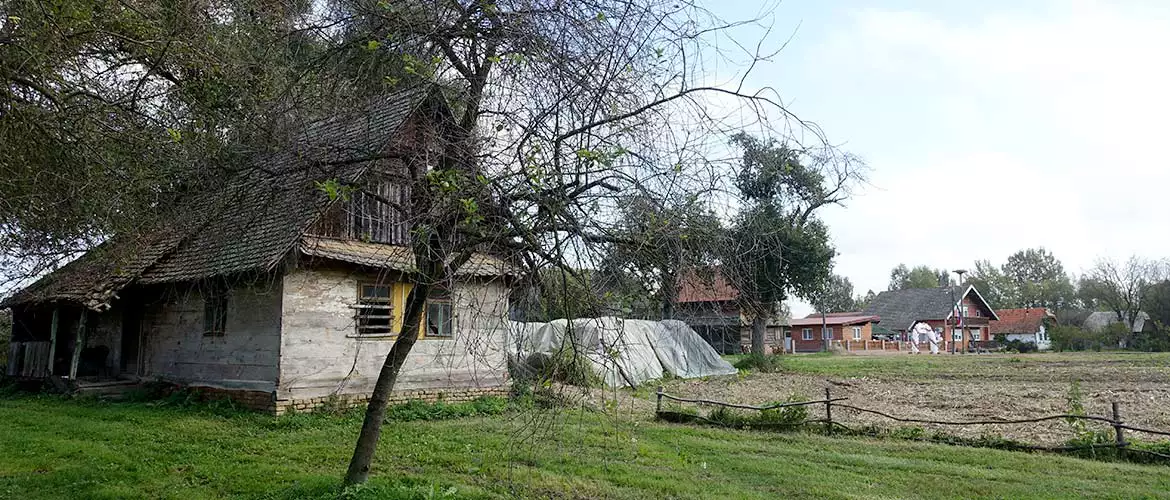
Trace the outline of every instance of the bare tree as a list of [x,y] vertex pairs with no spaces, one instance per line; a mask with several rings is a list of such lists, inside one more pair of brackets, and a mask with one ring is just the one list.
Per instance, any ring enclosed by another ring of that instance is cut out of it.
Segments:
[[[398,374],[417,337],[417,326],[430,288],[451,278],[474,252],[487,248],[509,252],[529,270],[553,266],[572,273],[574,260],[595,250],[591,245],[618,243],[621,237],[611,214],[623,193],[673,189],[711,171],[702,150],[702,130],[715,130],[702,95],[711,93],[733,96],[760,112],[769,107],[782,119],[788,115],[762,92],[745,92],[743,88],[694,85],[706,70],[697,64],[705,59],[706,37],[730,26],[688,3],[651,0],[598,0],[578,2],[543,2],[519,0],[490,3],[447,1],[397,4],[379,16],[399,47],[418,47],[408,53],[437,54],[428,60],[411,60],[415,72],[427,73],[456,96],[455,115],[439,132],[435,157],[425,172],[411,172],[402,181],[411,184],[412,244],[419,273],[406,302],[403,326],[379,373],[344,483],[362,483],[368,476],[388,400]],[[748,49],[748,60],[759,61],[764,56]]]
[[[1167,264],[1162,261],[1156,261],[1134,256],[1122,262],[1106,258],[1098,259],[1092,268],[1085,272],[1081,279],[1080,290],[1082,297],[1105,307],[1116,314],[1117,319],[1126,325],[1131,335],[1147,293],[1152,285],[1164,279],[1167,275]],[[1129,337],[1121,339],[1123,346],[1128,345]]]

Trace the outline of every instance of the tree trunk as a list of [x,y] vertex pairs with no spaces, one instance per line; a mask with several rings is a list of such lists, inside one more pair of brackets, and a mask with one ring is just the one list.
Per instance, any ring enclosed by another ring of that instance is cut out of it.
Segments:
[[676,283],[676,278],[673,273],[663,272],[661,277],[662,319],[667,320],[674,319],[675,315],[675,304],[677,301],[678,289]]
[[752,322],[751,339],[751,354],[765,355],[765,335],[767,323],[767,316],[760,314],[754,317]]
[[385,360],[368,403],[362,427],[344,481],[345,485],[364,483],[368,478],[370,469],[380,434],[390,394],[396,383],[397,376],[407,356],[416,342],[419,334],[419,325],[432,284],[416,283],[409,293],[405,308],[402,328]]

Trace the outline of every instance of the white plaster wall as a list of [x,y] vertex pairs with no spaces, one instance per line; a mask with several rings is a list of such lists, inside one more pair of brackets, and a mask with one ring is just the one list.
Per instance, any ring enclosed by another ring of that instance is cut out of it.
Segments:
[[204,336],[204,301],[196,287],[181,287],[174,298],[147,308],[143,316],[144,376],[164,378],[181,382],[222,388],[273,391],[276,385],[279,359],[282,297],[279,277],[272,281],[233,285],[228,294],[225,335],[221,337]]
[[[350,307],[356,303],[358,281],[376,281],[377,276],[342,269],[298,268],[285,274],[283,288],[282,339],[278,399],[298,399],[327,396],[331,394],[370,394],[382,364],[393,342],[393,338],[373,339],[355,339],[354,310]],[[454,333],[453,339],[420,339],[410,353],[396,383],[395,390],[498,387],[507,384],[506,357],[504,351],[504,329],[507,311],[506,288],[498,282],[462,282],[452,290]]]

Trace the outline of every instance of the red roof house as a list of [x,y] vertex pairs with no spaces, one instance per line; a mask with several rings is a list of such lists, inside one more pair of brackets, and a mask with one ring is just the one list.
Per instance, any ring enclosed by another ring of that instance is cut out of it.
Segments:
[[822,350],[826,337],[836,341],[867,341],[872,339],[872,327],[882,319],[878,316],[857,312],[839,312],[825,314],[823,319],[820,313],[810,314],[804,318],[794,319],[789,322],[792,341],[794,350],[798,352],[813,352]]
[[995,311],[1000,320],[993,320],[989,322],[990,332],[993,338],[1003,335],[1007,340],[1017,340],[1035,343],[1041,349],[1046,349],[1051,345],[1046,328],[1046,320],[1055,320],[1055,315],[1046,308],[1020,308],[1018,309],[1003,309]]

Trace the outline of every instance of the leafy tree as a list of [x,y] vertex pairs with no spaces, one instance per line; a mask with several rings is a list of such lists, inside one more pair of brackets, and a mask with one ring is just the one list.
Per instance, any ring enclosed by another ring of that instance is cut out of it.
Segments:
[[854,311],[858,309],[858,302],[853,296],[853,285],[847,277],[833,274],[824,284],[821,290],[817,292],[813,304],[819,312],[839,312]]
[[856,309],[860,311],[867,309],[869,305],[877,295],[873,290],[868,290],[864,296],[858,295],[855,299]]
[[1135,341],[1134,349],[1149,351],[1170,351],[1170,279],[1163,279],[1162,281],[1150,286],[1143,298],[1143,304],[1142,309],[1148,314],[1153,325],[1152,331],[1142,333]]
[[400,54],[365,49],[366,34],[314,23],[313,3],[193,2],[136,3],[64,0],[49,5],[38,1],[6,1],[0,19],[0,177],[0,254],[7,289],[53,268],[115,233],[134,230],[172,215],[166,210],[190,194],[215,188],[247,166],[252,154],[286,142],[296,120],[308,118],[339,101],[357,99],[386,90],[388,78],[411,80],[402,70]]
[[1054,309],[1063,308],[1075,300],[1075,288],[1060,262],[1048,250],[1041,248],[1021,250],[1010,256],[1002,267],[1002,273],[1009,291],[1007,301],[1011,307],[1044,307]]
[[1012,286],[1008,278],[1000,269],[986,260],[975,261],[974,269],[968,278],[968,282],[976,287],[987,301],[992,309],[1016,307],[1012,299]]
[[889,290],[899,290],[915,288],[934,288],[940,286],[940,279],[944,276],[950,276],[945,270],[936,270],[926,266],[917,266],[913,268],[909,268],[904,264],[900,264],[891,271]]
[[745,206],[735,219],[729,232],[722,266],[729,280],[738,289],[740,306],[752,320],[751,349],[754,354],[764,354],[764,337],[768,320],[776,315],[778,305],[793,295],[813,300],[831,275],[831,263],[836,251],[830,246],[827,228],[815,215],[816,210],[826,205],[841,203],[848,198],[852,185],[861,179],[861,172],[850,162],[811,155],[772,140],[764,140],[738,133],[731,141],[743,150],[742,163],[734,182]]
[[606,275],[615,283],[635,282],[638,286],[618,287],[641,296],[650,295],[660,304],[660,314],[663,319],[673,319],[681,273],[687,269],[706,268],[712,264],[717,252],[717,243],[723,239],[723,228],[719,220],[693,192],[689,195],[661,198],[647,194],[637,194],[623,198],[619,208],[620,223],[612,232],[613,242],[603,266]]

